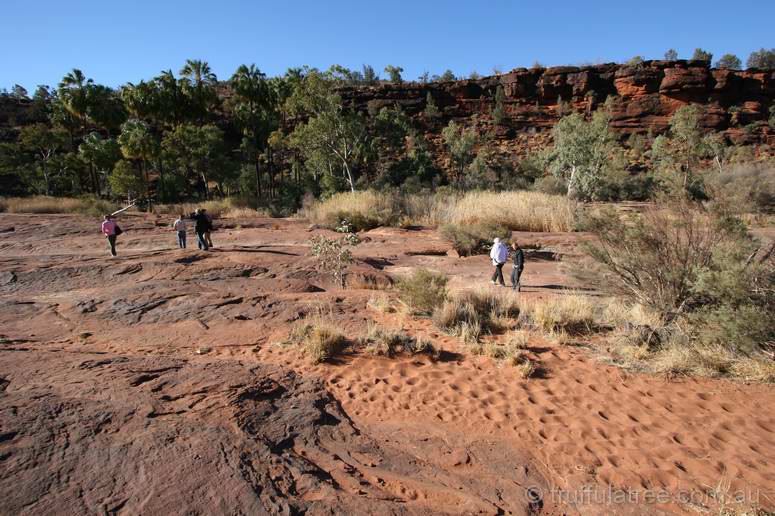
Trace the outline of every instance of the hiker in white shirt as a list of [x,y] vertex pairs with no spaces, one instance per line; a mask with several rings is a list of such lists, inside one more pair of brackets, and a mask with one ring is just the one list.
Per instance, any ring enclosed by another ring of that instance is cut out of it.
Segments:
[[493,285],[505,286],[505,284],[502,269],[508,258],[508,249],[506,245],[501,242],[500,238],[495,238],[493,242],[493,246],[490,253],[490,258],[492,259],[492,263],[495,268],[491,281]]
[[177,232],[179,246],[182,250],[186,248],[186,243],[187,227],[184,216],[183,214],[179,214],[179,218],[173,223],[173,230]]

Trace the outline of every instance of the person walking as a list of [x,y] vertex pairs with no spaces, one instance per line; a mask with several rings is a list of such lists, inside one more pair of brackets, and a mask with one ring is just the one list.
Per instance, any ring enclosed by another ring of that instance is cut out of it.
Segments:
[[502,243],[500,239],[496,237],[493,242],[493,246],[490,253],[490,258],[492,259],[492,263],[495,268],[491,281],[493,285],[505,286],[505,282],[503,276],[502,269],[508,258],[508,249],[505,244]]
[[101,226],[101,231],[106,237],[110,247],[110,252],[113,257],[117,256],[116,245],[117,236],[121,234],[122,231],[118,225],[113,219],[112,215],[106,214]]
[[520,292],[521,288],[520,278],[524,268],[524,253],[515,240],[511,245],[513,253],[513,266],[511,274],[511,284],[513,290]]
[[195,222],[195,230],[197,237],[197,244],[199,249],[207,251],[209,247],[206,240],[205,234],[208,230],[209,226],[209,221],[201,209],[197,208],[191,217]]
[[208,224],[207,230],[204,234],[206,243],[210,248],[214,247],[211,238],[211,233],[214,229],[212,217],[208,214],[206,209],[203,208],[201,211],[204,215],[207,220]]
[[185,250],[186,246],[187,227],[184,216],[182,213],[180,213],[178,219],[173,222],[173,230],[177,232],[178,242],[180,248]]

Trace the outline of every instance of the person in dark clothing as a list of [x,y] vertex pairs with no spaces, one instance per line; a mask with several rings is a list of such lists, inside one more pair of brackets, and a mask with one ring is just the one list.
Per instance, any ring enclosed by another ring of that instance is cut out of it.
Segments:
[[209,250],[205,234],[212,228],[208,217],[204,214],[202,210],[198,209],[190,216],[195,222],[195,232],[197,236],[197,242],[199,250]]
[[515,240],[512,244],[513,258],[513,266],[511,276],[512,289],[519,291],[521,291],[520,279],[524,268],[524,253]]
[[211,233],[214,229],[212,217],[207,213],[206,209],[203,208],[201,211],[208,220],[208,228],[204,235],[205,236],[205,240],[207,244],[210,248],[214,247],[211,237]]

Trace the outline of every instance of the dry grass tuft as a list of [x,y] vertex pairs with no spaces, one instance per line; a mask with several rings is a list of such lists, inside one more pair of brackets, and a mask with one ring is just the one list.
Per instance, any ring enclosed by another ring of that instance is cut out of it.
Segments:
[[502,331],[514,325],[520,314],[520,308],[519,299],[510,293],[502,290],[482,289],[462,291],[439,307],[433,313],[434,324],[445,332],[459,336],[463,342],[470,345],[478,343],[483,333],[492,333]]
[[504,341],[506,345],[515,349],[524,350],[529,349],[529,341],[531,337],[530,331],[522,330],[515,330],[510,332],[505,336]]
[[389,276],[369,274],[370,273],[355,273],[346,275],[346,286],[352,289],[375,290],[386,290],[392,288],[393,284],[393,280]]
[[245,218],[270,217],[271,213],[265,210],[256,210],[247,206],[242,202],[238,200],[230,198],[213,200],[197,203],[159,204],[153,206],[153,213],[161,215],[176,215],[181,213],[186,214],[192,213],[198,208],[204,208],[211,217],[216,218]]
[[338,193],[323,201],[316,201],[299,213],[312,222],[323,225],[333,229],[338,227],[344,219],[357,230],[369,229],[380,226],[386,226],[395,224],[400,220],[396,197],[391,194],[366,190],[366,191]]
[[530,334],[522,330],[509,332],[501,342],[491,341],[484,345],[484,353],[491,358],[497,361],[504,361],[513,366],[518,366],[528,358],[525,352],[528,348],[528,341]]
[[396,311],[389,296],[384,293],[377,293],[379,294],[372,295],[367,303],[367,307],[371,308],[384,313],[392,313]]
[[417,269],[412,274],[402,278],[397,283],[400,300],[408,306],[411,312],[418,315],[431,315],[435,309],[443,304],[447,297],[447,291],[446,287],[448,279],[444,274],[431,271],[424,269]]
[[118,207],[114,203],[104,200],[88,197],[76,198],[41,196],[33,196],[30,197],[0,198],[0,212],[38,214],[84,214],[98,216],[115,211]]
[[516,231],[556,232],[573,231],[576,204],[563,196],[551,195],[538,192],[520,191],[511,192],[471,192],[462,197],[449,210],[446,221],[455,224],[488,224],[501,225]]
[[594,326],[596,311],[595,306],[589,297],[576,294],[549,297],[545,299],[535,300],[529,303],[529,315],[536,327],[550,334],[567,333],[573,335],[585,334],[591,331]]
[[429,340],[422,338],[415,338],[403,331],[390,329],[375,325],[369,325],[368,334],[358,340],[365,348],[366,352],[374,355],[381,356],[392,357],[401,352],[412,354],[426,354],[434,358],[438,357],[438,352]]
[[532,377],[536,372],[538,368],[535,362],[527,357],[523,357],[515,366],[519,376],[524,379],[528,379]]
[[299,213],[313,222],[333,228],[346,220],[358,230],[390,225],[404,227],[413,225],[440,226],[444,224],[502,226],[511,230],[560,232],[574,230],[576,204],[562,196],[526,191],[498,192],[472,192],[462,195],[436,194],[418,194],[406,195],[369,191],[337,194],[324,201],[317,201]]
[[310,358],[313,363],[319,363],[329,359],[335,356],[343,351],[347,343],[343,334],[331,323],[323,322],[320,320],[314,320],[299,324],[293,327],[285,344],[300,346],[304,354]]
[[775,382],[775,362],[761,352],[743,353],[726,345],[703,342],[685,333],[678,326],[664,326],[657,315],[639,305],[628,307],[623,304],[621,310],[608,310],[606,321],[615,328],[606,340],[607,354],[615,364],[629,369],[659,373],[669,376],[729,377],[754,382]]

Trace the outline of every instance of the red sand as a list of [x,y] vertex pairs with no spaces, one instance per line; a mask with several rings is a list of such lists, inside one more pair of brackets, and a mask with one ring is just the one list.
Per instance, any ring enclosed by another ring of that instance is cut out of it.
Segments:
[[[374,290],[337,288],[316,270],[305,243],[312,234],[303,222],[266,219],[221,222],[212,253],[177,249],[166,219],[136,215],[123,217],[118,258],[110,258],[97,221],[88,217],[0,215],[0,393],[0,487],[5,513],[96,512],[260,512],[441,513],[642,514],[716,511],[737,492],[763,507],[775,508],[775,388],[722,380],[665,378],[627,372],[600,362],[584,347],[561,347],[536,337],[528,353],[541,364],[542,374],[527,381],[487,358],[465,355],[458,341],[437,331],[428,320],[378,312],[365,306]],[[311,305],[324,307],[349,337],[358,337],[371,321],[428,337],[448,354],[442,361],[414,357],[382,358],[351,352],[329,363],[311,365],[296,349],[276,344]],[[490,268],[487,258],[440,255],[449,248],[433,230],[377,229],[357,249],[353,276],[381,279],[422,266],[447,272],[452,290],[487,284]],[[518,234],[524,244],[540,244],[544,252],[527,257],[523,296],[561,296],[569,288],[586,288],[564,274],[561,261],[576,253],[580,234]]]

